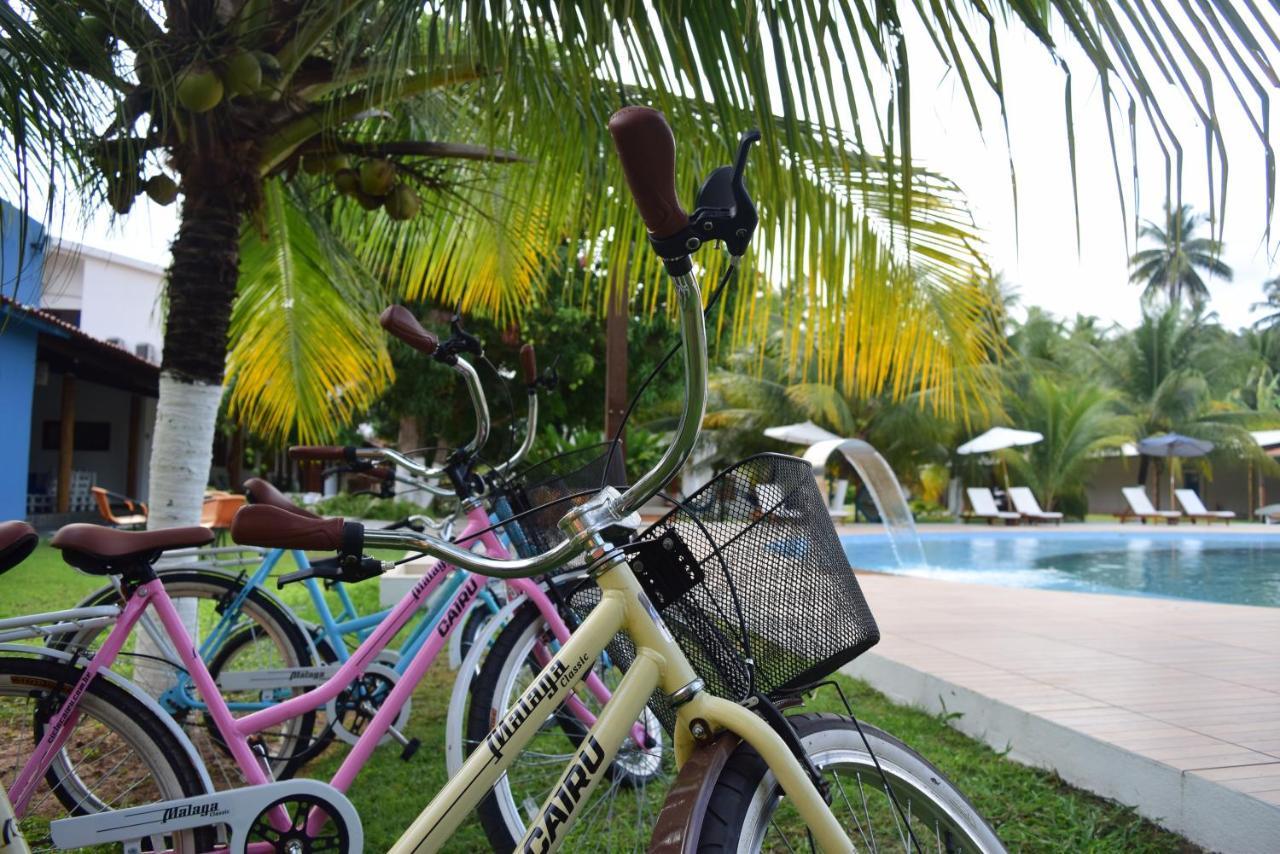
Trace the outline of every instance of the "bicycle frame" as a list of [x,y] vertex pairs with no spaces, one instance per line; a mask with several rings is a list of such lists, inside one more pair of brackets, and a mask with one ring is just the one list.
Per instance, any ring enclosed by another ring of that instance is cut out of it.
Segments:
[[[153,609],[177,657],[189,675],[230,752],[249,784],[259,785],[272,782],[265,764],[250,746],[250,737],[335,699],[354,679],[358,678],[455,568],[441,562],[428,571],[350,657],[317,688],[239,718],[233,716],[160,579],[155,578],[140,585],[126,602],[102,647],[89,659],[84,672],[8,792],[17,814],[23,815],[36,786],[73,729],[78,718],[77,703],[95,677],[114,662],[129,635],[149,608]],[[345,792],[445,644],[474,604],[487,578],[457,569],[462,579],[455,594],[394,687],[331,780],[333,787]],[[511,580],[512,589],[535,603],[560,643],[569,638],[569,629],[540,585],[528,579]],[[458,539],[459,544],[480,543],[488,556],[505,557],[505,548],[489,528],[487,515],[476,506],[469,515],[467,528]],[[569,705],[585,726],[593,726],[597,720],[580,700]],[[600,703],[607,703],[610,693],[595,674],[590,675],[590,687]]]
[[[594,791],[656,688],[670,695],[698,683],[696,673],[655,610],[624,558],[609,556],[596,578],[603,598],[528,688],[391,849],[394,854],[413,854],[440,850],[541,728],[548,716],[571,695],[585,669],[599,657],[618,631],[624,631],[636,643],[636,657],[517,847],[518,851],[554,852],[582,806]],[[697,690],[689,701],[678,707],[675,740],[676,762],[681,766],[698,745],[690,728],[695,719],[711,734],[726,730],[736,734],[760,753],[824,851],[851,851],[854,847],[802,767],[781,738],[761,718],[737,704]]]
[[[333,585],[341,607],[336,616],[325,596],[321,584],[312,577],[302,582],[320,619],[319,627],[340,665],[352,657],[343,636],[352,635],[362,642],[368,639],[379,625],[393,613],[394,607],[360,616],[342,582]],[[251,591],[262,587],[284,554],[289,554],[301,570],[311,566],[304,551],[275,549],[270,551],[224,610],[218,622],[201,642],[199,653],[207,662],[229,638],[238,623],[240,610]],[[413,627],[407,636],[394,651],[397,657],[391,667],[399,676],[403,675],[446,611],[453,597],[467,580],[465,574],[455,574],[449,577],[445,585],[434,591],[436,603]],[[173,708],[203,708],[203,704],[191,695],[192,681],[186,673],[179,673],[177,684],[166,692],[164,699]],[[230,702],[229,707],[235,711],[250,711],[269,707],[274,701],[264,700],[259,702]],[[493,614],[499,610],[498,602],[489,588],[483,585],[478,594],[481,602]]]

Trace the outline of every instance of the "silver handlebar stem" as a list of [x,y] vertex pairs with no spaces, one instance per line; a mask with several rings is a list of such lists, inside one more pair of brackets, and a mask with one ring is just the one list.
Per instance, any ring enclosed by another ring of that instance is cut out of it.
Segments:
[[527,414],[525,435],[522,442],[511,458],[493,468],[492,473],[497,476],[501,476],[515,468],[527,455],[532,448],[536,438],[538,418],[538,395],[535,388],[530,388],[527,393]]
[[[470,442],[459,450],[469,455],[478,452],[486,443],[490,432],[491,422],[487,402],[479,376],[473,366],[463,358],[457,357],[453,369],[463,377],[471,399],[476,418],[475,434]],[[438,477],[446,472],[443,466],[428,467],[395,450],[382,448],[360,448],[355,450],[358,458],[391,461],[419,478],[428,479]],[[420,489],[438,497],[455,497],[454,489],[441,487],[424,482],[415,485]],[[532,440],[527,437],[525,442],[530,445]]]
[[471,364],[461,357],[457,357],[453,369],[463,377],[472,401],[476,419],[475,434],[472,440],[460,450],[469,455],[477,453],[483,448],[488,439],[491,425],[489,410],[479,376]]
[[534,576],[559,567],[588,547],[589,532],[601,530],[620,521],[637,509],[672,478],[685,462],[697,439],[706,405],[708,362],[701,296],[695,276],[689,273],[674,278],[679,306],[685,376],[685,406],[672,443],[657,465],[621,496],[607,486],[597,497],[599,501],[588,501],[571,511],[584,522],[578,534],[563,541],[548,551],[532,557],[512,560],[494,560],[435,537],[414,533],[365,530],[364,539],[365,546],[406,549],[432,555],[454,566],[490,577],[505,579]]
[[638,509],[672,479],[686,461],[696,442],[705,412],[707,393],[708,357],[701,295],[695,276],[691,272],[673,277],[679,305],[685,380],[685,404],[673,441],[657,465],[644,475],[623,494],[612,502],[610,509],[620,520]]

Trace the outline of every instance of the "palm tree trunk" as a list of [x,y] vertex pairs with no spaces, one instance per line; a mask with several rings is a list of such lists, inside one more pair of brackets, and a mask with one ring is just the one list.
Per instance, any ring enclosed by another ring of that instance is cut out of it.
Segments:
[[[168,306],[159,393],[149,471],[150,529],[199,524],[204,492],[209,477],[216,421],[221,397],[228,327],[238,274],[241,209],[236,197],[223,188],[187,186],[178,236],[172,245],[172,260],[167,277]],[[175,676],[172,669],[146,656],[163,656],[145,632],[138,636],[138,654],[135,679],[145,690],[157,695],[167,689]],[[196,632],[194,600],[177,603],[190,632]]]
[[172,260],[167,279],[168,304],[160,392],[151,459],[149,493],[151,501],[150,528],[198,524],[203,494],[209,475],[216,418],[221,397],[228,327],[238,274],[241,208],[229,194],[210,187],[211,192],[189,190],[184,199],[181,227],[172,247]]

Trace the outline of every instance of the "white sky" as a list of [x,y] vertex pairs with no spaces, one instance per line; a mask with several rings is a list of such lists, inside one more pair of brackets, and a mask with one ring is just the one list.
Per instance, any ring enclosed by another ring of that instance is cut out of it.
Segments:
[[[1128,283],[1126,229],[1133,229],[1131,199],[1128,224],[1122,220],[1096,78],[1080,52],[1067,45],[1062,55],[1076,72],[1074,92],[1080,205],[1081,249],[1077,251],[1067,146],[1063,77],[1042,46],[1014,26],[1001,41],[1014,164],[1017,170],[1019,209],[1016,231],[1008,152],[994,98],[984,93],[984,82],[975,78],[984,115],[984,133],[977,129],[961,86],[936,57],[925,32],[908,20],[905,25],[912,51],[913,143],[916,160],[958,182],[969,198],[994,266],[1017,287],[1022,306],[1038,305],[1066,318],[1080,312],[1131,326],[1140,318],[1139,287]],[[1235,282],[1210,281],[1211,306],[1230,329],[1250,323],[1250,304],[1262,298],[1261,282],[1280,273],[1264,243],[1263,149],[1223,79],[1216,90],[1230,166],[1225,228],[1225,259],[1235,270]],[[113,225],[104,211],[82,228],[68,217],[60,230],[67,236],[101,248],[164,264],[175,228],[177,207],[159,208],[143,196],[128,217]],[[1186,147],[1183,199],[1203,212],[1209,208],[1203,144],[1203,132],[1188,111],[1173,109],[1182,96],[1170,89],[1158,90]],[[1140,217],[1161,220],[1165,194],[1164,161],[1153,137],[1146,133],[1139,137]],[[1124,117],[1117,117],[1117,132],[1121,137],[1121,174],[1128,183],[1130,168]]]
[[[1096,76],[1080,51],[1066,45],[1061,52],[1075,73],[1073,87],[1080,212],[1080,247],[1077,251],[1066,129],[1064,77],[1041,45],[1015,29],[1002,42],[1011,142],[1018,187],[1017,232],[1007,146],[994,98],[983,101],[985,138],[977,130],[962,86],[927,49],[913,53],[913,153],[930,168],[954,179],[965,192],[986,238],[993,266],[1018,288],[1022,306],[1038,305],[1066,318],[1082,312],[1131,326],[1140,319],[1139,286],[1128,283],[1126,236],[1132,241],[1133,200],[1127,200],[1128,224],[1122,217]],[[1234,281],[1207,280],[1212,295],[1210,306],[1231,329],[1251,322],[1250,304],[1262,299],[1261,283],[1280,273],[1265,245],[1264,149],[1223,78],[1218,77],[1215,89],[1228,157],[1229,175],[1224,233],[1224,260],[1235,269]],[[1183,201],[1206,213],[1209,203],[1203,128],[1189,111],[1175,108],[1185,101],[1178,91],[1156,88],[1185,147]],[[1165,195],[1164,158],[1153,136],[1140,132],[1138,150],[1140,185],[1139,216],[1162,223]],[[1132,170],[1125,117],[1116,116],[1123,179],[1131,187]],[[927,42],[927,34],[907,29],[913,44]]]

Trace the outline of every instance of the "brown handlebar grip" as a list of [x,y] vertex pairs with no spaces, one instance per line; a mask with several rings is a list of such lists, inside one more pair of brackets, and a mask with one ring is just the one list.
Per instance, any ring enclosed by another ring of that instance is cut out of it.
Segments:
[[609,120],[608,129],[613,138],[631,193],[651,236],[660,239],[670,237],[688,226],[689,216],[679,203],[675,188],[675,140],[663,113],[648,107],[630,106],[618,110]]
[[324,460],[341,461],[348,460],[351,455],[349,448],[338,446],[296,446],[288,448],[288,458],[295,461],[312,460]]
[[377,466],[361,471],[358,473],[376,480],[389,481],[395,479],[395,470],[387,466]]
[[523,372],[526,385],[533,386],[537,380],[537,371],[536,358],[534,346],[530,343],[526,343],[520,348],[519,357]]
[[323,518],[303,516],[278,507],[266,505],[246,505],[237,512],[232,521],[231,530],[232,539],[238,544],[269,548],[335,551],[342,548],[344,524],[343,518]]
[[275,507],[295,514],[314,519],[320,517],[296,505],[286,496],[268,482],[260,478],[249,478],[243,485],[249,504]]
[[379,318],[380,324],[386,331],[425,355],[432,355],[438,347],[437,338],[422,327],[420,323],[408,309],[400,305],[393,305],[386,308]]

